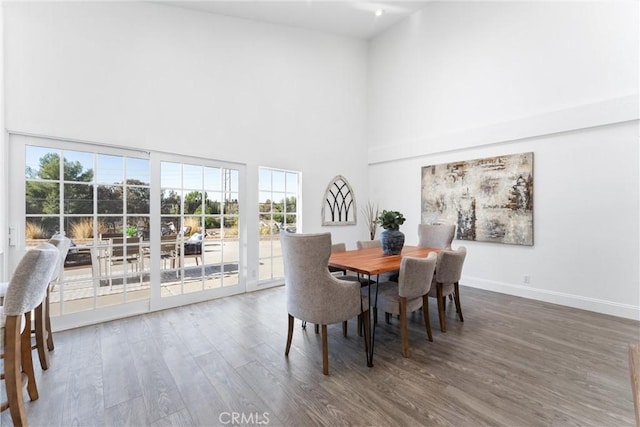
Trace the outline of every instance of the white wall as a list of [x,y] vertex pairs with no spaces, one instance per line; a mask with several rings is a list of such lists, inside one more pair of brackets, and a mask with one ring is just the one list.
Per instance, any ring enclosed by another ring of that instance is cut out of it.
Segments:
[[[359,201],[364,202],[368,193],[366,150],[364,136],[367,46],[364,41],[293,28],[254,22],[143,2],[42,2],[5,4],[7,127],[10,131],[168,152],[245,163],[252,183],[245,208],[257,211],[257,167],[264,166],[302,171],[304,232],[332,231],[336,241],[353,242],[367,235],[364,226],[321,227],[321,203],[326,186],[335,175],[342,174],[349,180]],[[248,242],[257,241],[257,212],[252,212]],[[256,248],[250,248],[249,261],[257,265]]]
[[[633,318],[640,319],[639,253],[638,110],[638,2],[542,2],[434,3],[372,41],[369,54],[368,130],[371,198],[385,208],[403,211],[408,220],[403,227],[409,243],[417,242],[416,230],[420,217],[420,170],[425,165],[527,151],[534,151],[534,247],[455,241],[469,248],[463,284]],[[522,283],[525,273],[532,277],[529,285]]]

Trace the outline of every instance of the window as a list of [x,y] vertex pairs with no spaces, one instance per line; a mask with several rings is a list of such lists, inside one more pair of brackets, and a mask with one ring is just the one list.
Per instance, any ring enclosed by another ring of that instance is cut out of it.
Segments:
[[258,277],[259,281],[268,281],[284,277],[282,257],[279,235],[280,231],[295,232],[299,222],[298,201],[300,199],[299,188],[300,173],[296,172],[264,168],[259,168],[259,272]]

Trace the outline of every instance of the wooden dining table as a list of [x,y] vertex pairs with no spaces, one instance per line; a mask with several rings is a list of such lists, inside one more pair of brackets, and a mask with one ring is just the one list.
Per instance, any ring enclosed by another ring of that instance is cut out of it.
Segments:
[[[376,283],[380,274],[398,271],[400,268],[402,258],[407,256],[414,257],[425,257],[431,252],[440,252],[440,249],[436,248],[404,245],[400,255],[385,255],[380,247],[338,252],[332,253],[329,259],[329,266],[354,272],[367,276],[370,284],[373,276],[376,276]],[[375,323],[370,316],[369,327],[369,335],[370,339],[369,352],[367,359],[367,366],[373,367],[373,356],[375,337]],[[374,293],[372,302],[371,285],[367,288],[369,293],[368,297],[369,315],[373,315],[373,311],[377,306],[377,286]]]

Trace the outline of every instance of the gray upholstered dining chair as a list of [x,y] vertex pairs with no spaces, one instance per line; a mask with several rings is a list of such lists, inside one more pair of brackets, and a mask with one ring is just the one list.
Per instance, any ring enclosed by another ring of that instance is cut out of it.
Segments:
[[432,286],[429,292],[429,296],[437,299],[439,320],[442,333],[446,332],[445,310],[446,296],[452,295],[460,321],[464,321],[461,308],[459,290],[459,281],[461,277],[462,270],[467,251],[465,247],[461,246],[456,250],[443,250],[439,252],[436,267],[436,271],[433,280]]
[[374,240],[361,240],[356,242],[356,245],[358,250],[371,248],[378,247],[382,248],[382,242],[378,239]]
[[451,249],[452,242],[455,236],[456,224],[418,224],[418,235],[419,239],[418,246],[442,249]]
[[[368,286],[375,285],[376,281],[369,278],[362,277],[359,273],[355,276],[351,275],[347,275],[347,270],[329,266],[329,271],[332,273],[342,272],[342,276],[337,277],[341,280],[355,281],[360,283],[362,287],[361,294],[368,297],[369,291]],[[346,247],[345,243],[334,243],[331,248],[331,253],[344,252],[346,251]],[[363,325],[360,316],[358,319],[357,328],[358,334],[362,336]],[[345,337],[347,334],[347,329],[348,323],[345,319],[343,323],[343,333]],[[315,325],[315,332],[318,333],[318,325]],[[372,290],[373,294],[376,291]]]
[[[285,355],[288,356],[292,342],[294,319],[321,325],[323,368],[323,374],[328,375],[328,360],[327,325],[341,322],[358,316],[364,319],[366,332],[368,332],[368,299],[361,297],[360,283],[340,280],[332,275],[327,268],[331,250],[331,233],[307,234],[296,234],[283,232],[280,235],[284,266],[286,300],[288,315],[288,332]],[[365,352],[368,356],[368,334],[365,332]]]
[[[360,282],[363,286],[367,286],[366,279],[360,278],[359,274],[355,276],[351,275],[348,275],[346,270],[340,268],[329,266],[328,268],[331,273],[343,273],[337,277],[341,280],[344,280]],[[331,253],[346,252],[346,247],[345,243],[336,243],[331,245]]]
[[408,325],[407,314],[418,310],[423,306],[423,317],[428,340],[433,341],[429,319],[428,300],[428,293],[431,287],[437,260],[436,252],[430,252],[426,258],[410,257],[403,257],[400,266],[398,283],[392,282],[379,283],[378,306],[384,311],[387,323],[389,323],[390,314],[400,315],[402,343],[404,357],[408,358],[410,355],[408,337]]
[[[329,272],[333,274],[338,273],[337,277],[342,280],[359,281],[359,278],[356,276],[347,275],[347,270],[340,268],[328,266]],[[344,252],[346,251],[346,247],[345,243],[336,243],[331,245],[331,253]],[[347,321],[343,321],[343,331],[346,337]],[[315,324],[315,333],[319,333],[319,325]],[[306,322],[304,320],[301,327],[306,328]]]
[[23,393],[23,381],[26,380],[26,387],[31,401],[39,398],[34,374],[31,344],[31,313],[35,307],[43,302],[48,287],[58,265],[59,251],[52,245],[48,243],[43,243],[30,250],[23,256],[10,280],[0,314],[0,336],[4,360],[4,373],[7,401],[0,404],[3,410],[8,408],[15,426],[27,426],[27,421]]

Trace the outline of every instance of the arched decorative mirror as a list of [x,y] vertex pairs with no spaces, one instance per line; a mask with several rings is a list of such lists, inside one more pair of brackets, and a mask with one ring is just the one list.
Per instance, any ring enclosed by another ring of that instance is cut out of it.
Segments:
[[337,175],[328,186],[325,192],[322,208],[322,225],[356,225],[356,215],[357,211],[355,197],[352,188],[344,176]]

